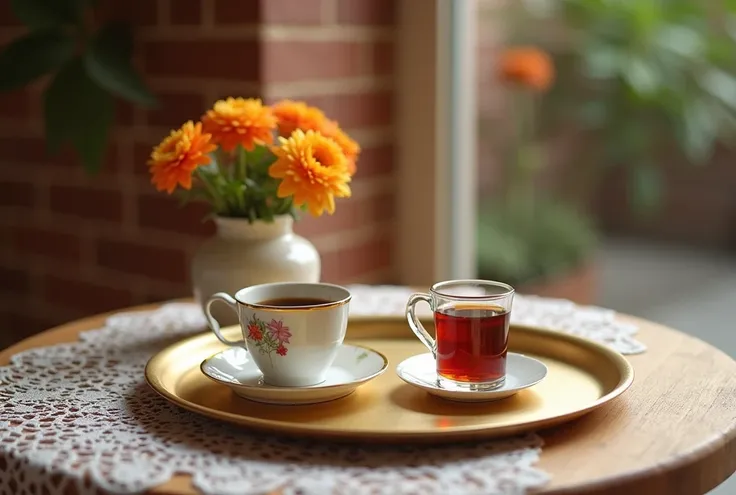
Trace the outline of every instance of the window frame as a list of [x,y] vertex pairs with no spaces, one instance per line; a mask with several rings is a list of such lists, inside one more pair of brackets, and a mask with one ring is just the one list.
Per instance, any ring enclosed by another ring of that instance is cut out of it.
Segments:
[[401,0],[398,4],[398,19],[396,37],[396,113],[397,151],[397,247],[395,267],[399,283],[413,285],[428,285],[439,280],[476,277],[477,160],[476,29],[476,2],[444,0]]

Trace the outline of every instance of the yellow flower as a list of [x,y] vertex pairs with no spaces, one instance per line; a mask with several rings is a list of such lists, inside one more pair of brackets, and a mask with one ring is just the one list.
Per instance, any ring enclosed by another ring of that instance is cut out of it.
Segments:
[[276,128],[276,118],[270,108],[262,105],[261,99],[247,99],[230,97],[225,100],[220,100],[215,103],[214,107],[205,114],[202,119],[205,131],[212,134],[213,141],[221,146],[224,151],[231,151],[239,144],[249,151],[253,150],[256,145],[271,144],[273,140],[273,132]]
[[355,174],[356,170],[356,163],[361,149],[357,142],[351,138],[341,129],[336,121],[326,119],[319,130],[321,134],[334,140],[341,148],[348,162],[348,172],[351,176]]
[[294,205],[301,208],[304,204],[313,216],[321,216],[325,210],[331,215],[335,209],[334,197],[350,197],[351,191],[348,184],[351,179],[347,169],[348,165],[344,154],[336,142],[312,130],[305,132],[297,128],[289,138],[279,137],[280,145],[271,148],[278,160],[269,168],[269,176],[282,180],[276,194],[282,198],[293,196]]
[[325,121],[325,114],[319,109],[308,105],[301,101],[284,100],[273,105],[273,112],[277,119],[279,132],[280,136],[290,136],[296,129],[309,130],[319,130]]
[[179,185],[185,189],[191,189],[192,181],[192,174],[197,167],[210,163],[210,157],[206,155],[217,147],[210,142],[212,135],[202,132],[202,123],[195,124],[191,121],[187,121],[180,129],[175,130],[156,147],[152,151],[148,164],[152,178],[152,182],[159,191],[167,191],[170,195],[175,189]]

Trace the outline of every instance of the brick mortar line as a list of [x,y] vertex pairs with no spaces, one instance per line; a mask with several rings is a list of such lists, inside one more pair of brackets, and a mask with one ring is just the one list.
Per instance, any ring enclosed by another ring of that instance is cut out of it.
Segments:
[[31,297],[13,296],[13,294],[2,297],[6,301],[3,305],[7,307],[11,312],[27,315],[33,315],[38,312],[41,307],[46,314],[52,313],[57,316],[61,316],[59,325],[65,324],[83,317],[90,314],[84,310],[46,301],[44,297]]
[[333,25],[337,24],[338,18],[338,10],[339,12],[338,0],[323,0],[322,2],[321,21],[327,25]]
[[394,143],[396,137],[393,124],[392,126],[375,127],[371,128],[349,129],[345,129],[350,135],[350,136],[360,144],[361,148],[366,149]]
[[261,30],[258,25],[248,24],[232,26],[207,26],[203,25],[197,26],[145,26],[138,29],[136,35],[137,40],[142,43],[149,42],[170,42],[216,40],[249,41],[258,41],[261,37]]
[[[158,0],[157,3],[157,28],[166,27],[170,25],[171,19],[170,21],[171,5],[172,7],[170,0]],[[157,0],[146,0],[149,1],[155,1]]]
[[388,236],[393,232],[394,223],[393,219],[388,221],[374,222],[370,224],[349,230],[343,230],[336,232],[308,238],[315,246],[321,255],[343,250],[352,247],[359,246],[377,238]]
[[264,41],[382,41],[393,41],[395,36],[395,29],[391,27],[370,27],[355,25],[339,25],[335,24],[327,26],[300,26],[268,25],[263,28]]
[[[124,174],[117,180],[118,188],[121,192],[123,201],[122,222],[123,229],[131,234],[138,233],[138,208],[137,201],[139,192],[138,181],[133,173],[129,174]],[[123,136],[117,141],[118,151],[118,165],[123,164],[134,164],[134,146],[132,140],[127,139]]]
[[118,275],[103,277],[97,277],[86,271],[80,269],[80,262],[64,260],[51,260],[46,256],[35,254],[28,254],[20,257],[9,248],[0,253],[0,265],[12,268],[17,268],[30,273],[32,282],[32,291],[21,299],[27,299],[45,301],[45,280],[46,276],[52,276],[109,288],[122,288],[118,285],[114,285],[104,282],[108,280],[121,280]]
[[[30,181],[33,185],[36,196],[33,206],[33,216],[36,221],[46,221],[48,218],[48,212],[50,208],[51,177],[47,174],[38,174],[31,177],[32,180]],[[21,173],[21,169],[15,167],[12,171],[16,173]]]
[[95,279],[100,276],[96,265],[97,238],[91,229],[81,229],[74,233],[79,238],[80,246],[79,272],[88,278]]
[[303,80],[295,82],[275,83],[268,84],[264,88],[264,97],[277,98],[302,97],[327,95],[331,96],[373,92],[382,92],[394,89],[394,78],[390,76],[365,76],[353,78],[317,80]]
[[[23,262],[21,269],[30,271],[37,267],[42,276],[51,275],[66,279],[112,289],[129,290],[135,295],[136,286],[150,287],[159,292],[181,293],[181,287],[189,284],[166,281],[138,274],[134,274],[116,270],[99,265],[94,275],[90,273],[80,271],[78,263],[59,260],[51,260],[41,255],[29,255],[19,259]],[[10,263],[0,263],[5,266]],[[112,279],[114,283],[107,282]],[[43,291],[38,294],[43,296]],[[143,294],[147,293],[144,289]],[[18,266],[17,262],[14,266]]]
[[[153,288],[150,292],[179,293],[181,288],[189,284],[164,281],[138,274],[133,274],[100,266],[93,272],[79,270],[79,265],[75,262],[51,260],[41,255],[29,255],[19,258],[7,248],[0,257],[3,265],[18,267],[18,260],[22,264],[21,268],[32,272],[33,295],[43,300],[45,294],[43,281],[47,275],[54,275],[63,278],[99,286],[130,291],[134,297],[142,298]],[[310,239],[322,255],[361,245],[377,238],[389,237],[393,231],[394,221],[376,222],[346,231],[321,235]],[[107,280],[115,280],[115,284],[109,284]],[[94,257],[89,263],[96,264]],[[390,266],[384,270],[389,271]]]
[[[120,231],[119,227],[113,224],[102,225],[99,221],[80,219],[71,219],[66,216],[59,216],[54,218],[51,224],[35,224],[31,226],[56,233],[66,233],[70,231],[80,231],[93,230],[98,234],[94,237],[94,241],[105,240],[131,243],[142,246],[158,248],[181,249],[187,252],[193,252],[197,249],[188,244],[202,243],[206,238],[153,229],[141,229],[141,233],[145,235],[145,239],[134,237]],[[371,238],[376,231],[387,233],[393,230],[394,219],[386,221],[376,221],[368,225],[352,229],[338,231],[320,235],[310,239],[313,243],[322,245],[322,249],[327,253],[335,250],[334,246],[342,247],[354,245],[355,234],[368,232],[366,240]],[[92,254],[91,259],[81,260],[96,263],[96,255]],[[7,256],[18,258],[9,248]],[[44,256],[30,255],[35,258],[45,259]],[[9,225],[3,222],[2,226]],[[92,246],[96,249],[96,245]]]
[[234,93],[233,96],[251,96],[261,90],[261,85],[256,81],[235,81],[228,79],[223,79],[209,78],[203,79],[199,78],[156,76],[147,76],[146,80],[148,85],[152,88],[154,94],[161,92],[169,94],[198,94],[203,95],[207,94],[209,87],[215,86],[217,89],[222,90],[232,89]]
[[[152,135],[160,136],[161,140],[173,130],[168,126],[139,124],[117,127],[113,136],[117,139],[128,139],[148,141]],[[33,121],[31,128],[26,129],[13,124],[12,121],[0,118],[0,134],[5,138],[34,138],[44,141],[44,136],[42,126],[42,121]],[[385,144],[383,135],[394,135],[394,124],[386,125],[354,127],[343,129],[347,132],[363,146],[371,146],[354,137],[358,135],[363,136],[367,141],[380,135],[381,144]],[[0,156],[0,164],[6,164],[10,163]],[[53,159],[54,155],[49,154],[49,158]]]
[[294,41],[305,42],[389,42],[394,40],[395,29],[390,27],[370,27],[355,25],[302,26],[282,25],[235,24],[225,26],[221,25],[179,26],[146,26],[139,29],[136,36],[140,42],[166,42],[216,40],[279,42],[290,42]]
[[[115,184],[125,186],[119,187],[107,183],[101,184],[91,183],[83,176],[68,174],[61,174],[54,178],[53,186],[63,187],[88,188],[92,190],[113,193],[120,193],[125,201],[126,193],[132,192],[136,200],[141,195],[167,197],[165,193],[157,192],[150,183],[148,176],[142,175],[129,175],[116,178]],[[395,179],[392,173],[356,179],[350,183],[354,198],[363,199],[385,192],[393,190]],[[30,182],[28,177],[23,176],[21,172],[14,172],[10,177],[21,182]],[[53,213],[47,204],[45,209]],[[0,207],[0,211],[5,207]]]
[[[29,226],[56,233],[77,232],[84,251],[82,261],[89,261],[93,264],[96,260],[95,251],[97,242],[101,240],[108,240],[126,242],[148,247],[168,249],[183,249],[186,253],[191,255],[196,249],[195,244],[202,242],[205,238],[201,236],[178,232],[138,226],[135,231],[121,230],[120,224],[113,221],[108,221],[84,218],[50,211],[48,217]],[[394,190],[395,183],[392,177],[381,177],[373,179],[366,179],[365,184],[351,200],[366,200]],[[13,227],[17,222],[6,222],[7,216],[3,214],[0,223],[0,227]],[[341,230],[337,232],[323,235],[341,235],[350,231]],[[84,269],[90,274],[94,274],[96,269]],[[9,209],[14,208],[0,208],[0,212]],[[88,232],[94,232],[94,236],[88,236]]]
[[219,93],[231,92],[232,96],[253,97],[263,97],[284,94],[298,94],[302,92],[316,95],[321,94],[348,94],[356,92],[366,92],[372,90],[388,90],[394,88],[394,76],[381,76],[367,75],[365,76],[318,79],[303,79],[298,81],[286,82],[261,83],[254,81],[239,82],[229,79],[207,78],[204,83],[202,79],[197,78],[156,76],[148,77],[147,82],[156,91],[161,91],[173,93],[188,93],[205,94],[209,91],[202,89],[204,85],[217,88]]
[[211,29],[215,27],[215,11],[214,7],[215,1],[213,0],[200,0],[201,12],[201,26],[205,29]]
[[[140,196],[156,196],[167,197],[164,193],[157,192],[150,183],[148,175],[135,175],[131,173],[113,176],[103,183],[93,182],[85,176],[80,174],[68,173],[66,169],[52,166],[39,165],[40,170],[50,167],[50,171],[59,173],[40,174],[53,179],[53,186],[78,188],[111,193],[120,193],[123,198],[123,220],[126,214],[125,199],[127,194],[132,193],[136,199]],[[395,178],[392,172],[363,178],[358,178],[351,182],[351,188],[353,192],[353,198],[364,199],[380,193],[393,191],[395,182]],[[0,173],[0,178],[22,183],[38,184],[34,176],[27,173],[27,171],[17,168],[12,170],[7,169],[5,173]],[[16,210],[20,214],[31,212],[37,213],[39,206],[30,208],[11,206],[0,206],[0,211],[11,211]],[[43,212],[54,213],[47,202],[43,204]],[[137,219],[137,215],[129,212],[127,214]],[[43,215],[38,218],[48,220]],[[0,225],[4,222],[0,221]]]

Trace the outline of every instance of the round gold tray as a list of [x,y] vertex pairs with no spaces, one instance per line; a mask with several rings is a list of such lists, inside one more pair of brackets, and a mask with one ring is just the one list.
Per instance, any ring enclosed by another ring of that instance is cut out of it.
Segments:
[[[146,381],[162,396],[181,407],[206,416],[256,429],[294,435],[346,440],[385,442],[441,442],[496,437],[545,428],[576,418],[602,405],[623,393],[633,381],[633,368],[623,356],[600,344],[567,334],[529,327],[511,326],[509,349],[540,359],[548,366],[548,375],[542,382],[507,399],[486,403],[456,403],[437,398],[400,380],[394,370],[403,359],[427,350],[414,336],[402,319],[361,319],[349,322],[347,341],[371,347],[385,354],[391,363],[383,375],[363,386],[350,396],[330,402],[315,405],[285,406],[262,404],[240,398],[228,388],[205,377],[200,370],[201,362],[225,347],[209,332],[177,343],[161,351],[150,360],[145,371]],[[237,326],[223,330],[227,337],[235,338],[241,330]],[[424,323],[428,330],[434,327],[430,319]]]

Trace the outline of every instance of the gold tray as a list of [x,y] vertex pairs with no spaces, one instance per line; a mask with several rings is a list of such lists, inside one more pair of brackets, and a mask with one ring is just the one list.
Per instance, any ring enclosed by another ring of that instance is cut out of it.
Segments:
[[[383,442],[446,442],[503,436],[550,427],[574,419],[606,403],[623,393],[633,381],[633,369],[624,357],[607,347],[585,339],[557,332],[529,327],[511,326],[509,350],[538,358],[548,366],[548,375],[542,382],[507,399],[486,403],[460,403],[443,400],[405,383],[395,374],[395,366],[412,355],[426,352],[426,348],[413,336],[403,319],[388,318],[362,319],[349,322],[347,341],[371,347],[385,354],[391,363],[383,375],[364,385],[350,396],[330,402],[312,405],[284,406],[256,403],[238,397],[227,387],[209,380],[199,370],[202,361],[225,348],[210,332],[181,341],[161,351],[150,360],[145,369],[146,380],[154,390],[178,406],[206,416],[256,429],[292,435],[347,440]],[[234,339],[240,331],[239,327],[229,327],[223,332]],[[425,320],[425,326],[430,332],[434,324]]]

